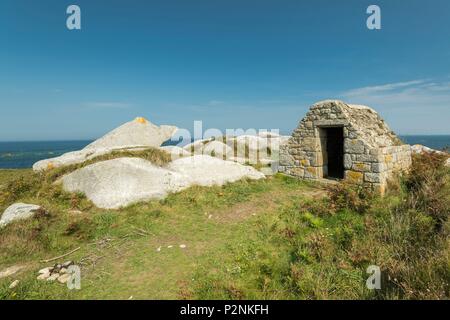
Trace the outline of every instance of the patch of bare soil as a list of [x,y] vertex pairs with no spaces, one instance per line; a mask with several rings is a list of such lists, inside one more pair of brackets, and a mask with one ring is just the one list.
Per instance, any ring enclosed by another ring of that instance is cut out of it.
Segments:
[[276,191],[257,195],[249,201],[243,202],[210,214],[209,218],[218,221],[226,223],[232,223],[242,221],[261,212],[273,210],[280,206],[284,202],[293,197],[297,196],[305,199],[310,198],[316,199],[321,198],[326,195],[326,191],[323,189],[310,189],[306,190],[295,190],[287,192]]

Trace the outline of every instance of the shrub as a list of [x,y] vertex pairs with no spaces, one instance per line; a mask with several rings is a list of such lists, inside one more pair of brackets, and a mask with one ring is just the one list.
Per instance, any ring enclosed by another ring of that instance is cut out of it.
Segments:
[[417,155],[413,155],[412,164],[410,171],[404,179],[404,183],[407,193],[406,204],[409,208],[425,212],[434,219],[437,228],[440,229],[448,218],[450,211],[450,190],[448,178],[448,168],[445,167],[445,163],[448,157],[446,154],[430,153],[424,153]]
[[41,184],[41,179],[40,175],[36,174],[31,174],[33,175],[22,176],[15,180],[11,181],[7,184],[5,188],[0,191],[0,206],[5,206],[10,204],[19,199],[31,194],[35,193],[39,188],[40,182]]
[[374,196],[373,192],[366,187],[358,185],[355,185],[344,182],[337,184],[328,186],[327,189],[331,207],[337,211],[348,209],[359,213],[363,213],[367,211],[370,207]]

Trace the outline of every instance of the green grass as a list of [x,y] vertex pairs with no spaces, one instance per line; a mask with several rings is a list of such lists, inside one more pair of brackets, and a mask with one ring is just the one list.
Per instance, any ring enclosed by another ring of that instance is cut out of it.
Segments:
[[64,175],[92,164],[99,162],[124,157],[135,157],[144,159],[158,166],[163,166],[171,161],[171,155],[166,151],[155,148],[148,148],[141,150],[117,150],[103,155],[97,156],[81,163],[66,166],[53,168],[51,166],[46,170],[39,172],[34,172],[30,170],[3,170],[0,174],[0,210],[4,209],[8,206],[20,199],[37,198],[41,198],[54,201],[67,202],[68,198],[73,202],[71,206],[77,206],[82,199],[82,195],[71,195],[62,191],[60,187],[55,182]]
[[[411,200],[422,199],[420,191],[429,189],[415,183],[411,188],[411,177],[383,198],[368,196],[361,191],[348,186],[330,189],[328,198],[322,186],[277,175],[260,181],[242,181],[220,187],[194,187],[161,200],[138,204],[119,210],[101,210],[79,195],[22,192],[20,201],[41,204],[49,210],[51,216],[42,216],[12,224],[0,231],[0,270],[15,264],[25,265],[24,270],[11,277],[0,280],[0,299],[128,299],[131,295],[135,299],[448,299],[450,272],[449,246],[448,195],[441,197],[441,203]],[[60,255],[79,246],[80,250],[61,261],[71,259],[82,265],[82,290],[68,290],[63,284],[36,281],[36,271],[51,264],[39,263],[41,259]],[[366,288],[366,267],[377,264],[382,270],[382,290],[373,291]],[[0,184],[6,185],[19,174],[26,180],[32,173],[28,171],[8,172],[0,170]],[[434,167],[433,175],[426,180],[448,179],[449,175],[437,175]],[[16,278],[20,283],[13,291],[7,287]],[[448,183],[434,184],[448,191]]]
[[46,179],[49,180],[54,181],[65,174],[72,172],[76,170],[98,162],[124,157],[135,157],[144,159],[149,161],[156,165],[161,166],[165,165],[171,161],[171,155],[167,152],[163,150],[156,148],[148,148],[141,150],[116,150],[106,154],[98,156],[84,162],[78,164],[70,165],[49,170],[45,171]]
[[[7,287],[13,278],[0,279],[0,298],[30,298],[47,299],[70,298],[127,298],[132,295],[136,298],[180,298],[192,289],[192,277],[202,262],[216,264],[229,255],[228,248],[233,243],[246,242],[253,236],[251,230],[256,231],[252,226],[257,219],[253,214],[265,214],[268,209],[266,201],[259,203],[259,197],[276,196],[270,202],[273,211],[277,206],[276,201],[283,202],[286,197],[304,193],[307,198],[311,192],[321,192],[317,188],[306,183],[289,181],[282,177],[276,177],[263,181],[243,181],[219,187],[204,188],[194,187],[180,193],[171,195],[164,200],[137,204],[119,211],[97,209],[81,196],[76,201],[70,196],[51,197],[45,196],[35,197],[28,195],[20,201],[42,204],[50,213],[50,217],[40,217],[12,224],[0,231],[0,270],[15,264],[26,265],[25,270],[16,277],[22,281],[19,287],[11,292]],[[89,262],[83,269],[82,291],[69,291],[65,286],[54,283],[43,283],[35,279],[37,270],[52,264],[38,263],[43,259],[63,254],[79,246],[82,248],[69,258],[79,262],[88,256],[100,257],[93,270]],[[4,184],[8,178],[5,172],[0,171],[0,178]],[[95,245],[105,239],[112,239],[107,246]],[[186,244],[185,250],[178,247],[182,244]],[[83,213],[71,213],[74,209]],[[33,174],[26,170],[25,176]],[[156,250],[161,246],[161,252]]]

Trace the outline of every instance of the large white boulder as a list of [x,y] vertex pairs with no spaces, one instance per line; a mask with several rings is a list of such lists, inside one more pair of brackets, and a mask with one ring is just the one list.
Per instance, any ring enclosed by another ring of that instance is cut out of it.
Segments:
[[206,155],[195,155],[195,156],[178,159],[169,164],[168,168],[173,171],[178,172],[188,177],[190,185],[210,186],[215,185],[222,185],[226,183],[233,182],[244,178],[255,179],[261,179],[265,177],[264,174],[249,166],[245,166],[238,163],[223,160]]
[[206,144],[212,141],[212,139],[204,139],[200,140],[197,140],[183,147],[185,150],[191,153],[196,154],[202,154],[203,152],[203,150]]
[[110,132],[104,136],[93,142],[81,150],[67,153],[55,158],[47,159],[36,162],[33,166],[33,171],[40,171],[54,168],[64,166],[81,163],[101,155],[109,153],[116,150],[137,150],[150,147],[158,147],[164,142],[170,139],[178,129],[173,126],[167,126],[163,125],[159,127],[155,125],[143,118],[139,117],[132,121],[126,123]]
[[220,141],[215,140],[211,139],[198,140],[187,145],[183,149],[196,155],[207,155],[221,159],[227,160],[233,156],[233,148],[226,144]]
[[178,173],[154,165],[148,161],[138,158],[119,158],[96,163],[77,170],[67,175],[62,178],[63,187],[66,191],[73,192],[83,192],[98,208],[115,209],[134,203],[147,200],[164,198],[168,193],[178,191],[187,186],[188,182],[185,177]]
[[233,156],[233,150],[231,147],[224,143],[219,141],[212,141],[205,144],[203,150],[203,155],[207,155],[215,157],[222,159],[227,159]]
[[271,159],[272,153],[279,149],[279,139],[271,139],[271,138],[249,135],[237,136],[234,140],[236,149],[236,157],[246,159],[250,163],[255,164],[259,162],[263,159]]
[[37,205],[21,203],[17,203],[10,206],[5,210],[0,219],[0,228],[14,221],[26,219],[31,218],[38,210],[42,209],[41,206]]
[[280,134],[276,132],[268,131],[260,131],[259,133],[258,131],[258,136],[264,138],[269,138],[267,139],[275,138],[279,138],[280,136]]
[[205,155],[196,155],[196,156],[180,158],[170,163],[167,168],[158,167],[143,159],[137,158],[121,158],[109,160],[93,164],[77,170],[61,178],[64,190],[71,192],[82,192],[98,207],[108,209],[117,209],[137,202],[164,198],[170,193],[180,191],[193,185],[209,186],[214,185],[221,185],[239,180],[243,178],[260,179],[266,177],[262,173],[253,168],[236,163],[222,160]]
[[222,159],[233,161],[237,161],[241,163],[250,163],[254,164],[259,163],[270,163],[277,160],[280,147],[288,142],[290,136],[282,136],[274,132],[265,131],[254,135],[228,136],[224,137],[217,137],[215,140],[209,139],[198,140],[185,146],[184,149],[187,151],[197,155],[210,155]]
[[179,158],[187,156],[191,156],[192,154],[186,150],[180,147],[176,146],[164,146],[159,148],[164,151],[165,151],[171,155],[171,159],[174,160],[178,159]]
[[128,122],[117,128],[85,147],[86,150],[92,150],[108,148],[126,148],[130,146],[157,147],[161,146],[162,143],[170,139],[178,129],[177,127],[164,125],[160,126],[156,126],[144,118],[138,116],[135,120]]
[[242,146],[245,146],[251,150],[263,150],[267,148],[269,145],[268,140],[269,139],[258,136],[248,135],[242,135],[235,138],[236,143],[237,141],[238,149]]

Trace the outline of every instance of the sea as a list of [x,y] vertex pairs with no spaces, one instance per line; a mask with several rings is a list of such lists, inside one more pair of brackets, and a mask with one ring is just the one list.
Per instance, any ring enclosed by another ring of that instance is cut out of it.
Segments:
[[[41,141],[19,142],[0,142],[0,169],[8,169],[31,168],[34,163],[40,160],[55,157],[71,151],[80,150],[92,142],[89,140],[81,140],[77,141]],[[407,135],[399,137],[406,143],[411,144],[421,144],[433,149],[442,150],[450,147],[450,135]],[[169,142],[164,144],[173,144]]]

